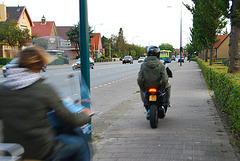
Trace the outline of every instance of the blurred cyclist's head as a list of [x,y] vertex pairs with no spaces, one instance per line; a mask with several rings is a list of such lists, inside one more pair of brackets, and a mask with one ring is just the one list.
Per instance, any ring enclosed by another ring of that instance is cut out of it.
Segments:
[[41,71],[41,70],[45,65],[46,64],[50,63],[53,59],[51,55],[47,53],[41,48],[36,46],[32,46],[30,47],[29,47],[20,52],[20,56],[19,65],[20,68],[28,68],[30,71],[34,72],[38,72],[37,73]]
[[160,48],[159,48],[155,46],[149,46],[147,49],[147,56],[157,56],[155,57],[159,58],[160,52]]

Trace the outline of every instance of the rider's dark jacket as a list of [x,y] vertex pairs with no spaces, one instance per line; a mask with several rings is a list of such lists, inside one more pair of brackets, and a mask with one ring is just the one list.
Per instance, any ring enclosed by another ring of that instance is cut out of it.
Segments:
[[159,88],[161,91],[165,89],[167,87],[168,83],[168,78],[165,67],[156,56],[148,56],[141,65],[137,80],[139,86],[142,92],[145,92],[148,88],[153,87]]
[[50,123],[48,119],[47,114],[49,111],[54,109],[56,111],[56,115],[65,123],[73,127],[81,126],[89,122],[90,118],[85,114],[81,113],[73,114],[62,104],[61,100],[57,94],[52,87],[44,83],[43,84],[43,79],[39,79],[39,80],[28,86],[17,90],[12,90],[11,88],[1,85],[0,88],[0,118],[3,122],[3,128],[4,142],[9,143],[17,143],[22,145],[25,149],[24,158],[31,159],[39,159],[41,160],[50,154],[56,144],[56,135],[55,131],[53,127]]

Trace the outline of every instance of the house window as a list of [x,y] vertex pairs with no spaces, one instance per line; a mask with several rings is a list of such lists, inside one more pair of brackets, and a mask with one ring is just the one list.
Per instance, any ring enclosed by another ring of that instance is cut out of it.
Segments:
[[21,30],[26,30],[27,28],[27,26],[20,26]]
[[71,46],[71,42],[68,40],[62,40],[61,42],[61,46]]

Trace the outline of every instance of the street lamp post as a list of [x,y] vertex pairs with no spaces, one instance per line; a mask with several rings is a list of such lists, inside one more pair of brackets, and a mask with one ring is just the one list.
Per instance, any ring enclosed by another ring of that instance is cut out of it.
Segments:
[[183,50],[182,45],[182,9],[181,11],[180,24],[180,66],[182,66],[182,54]]
[[[180,20],[180,66],[182,66],[182,55],[183,51],[182,42],[182,8],[181,10],[181,14],[180,17],[181,15]],[[172,6],[167,6],[167,8],[172,8]]]

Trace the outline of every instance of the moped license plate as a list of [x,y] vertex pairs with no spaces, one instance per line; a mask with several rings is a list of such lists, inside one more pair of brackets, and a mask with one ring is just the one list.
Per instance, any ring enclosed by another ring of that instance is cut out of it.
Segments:
[[156,101],[157,100],[157,96],[155,95],[150,95],[149,97],[149,101]]

